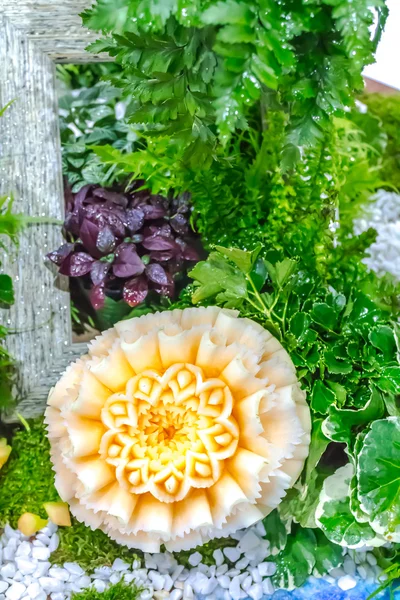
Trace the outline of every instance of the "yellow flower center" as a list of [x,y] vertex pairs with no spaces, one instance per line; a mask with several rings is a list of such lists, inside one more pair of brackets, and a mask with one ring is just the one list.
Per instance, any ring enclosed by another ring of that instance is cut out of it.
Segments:
[[239,428],[232,414],[232,395],[226,383],[219,379],[206,379],[201,368],[190,364],[174,364],[162,374],[156,371],[147,371],[130,379],[124,393],[113,394],[107,401],[102,412],[102,420],[107,429],[102,439],[100,453],[106,461],[116,469],[116,476],[121,485],[135,494],[149,492],[164,502],[174,501],[184,498],[192,488],[209,487],[218,480],[222,472],[222,462],[234,454],[238,445]]

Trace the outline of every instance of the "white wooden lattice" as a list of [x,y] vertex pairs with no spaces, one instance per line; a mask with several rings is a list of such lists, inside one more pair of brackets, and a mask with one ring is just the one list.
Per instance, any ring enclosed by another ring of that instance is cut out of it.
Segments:
[[[12,100],[15,101],[0,120],[0,196],[11,192],[15,198],[14,210],[28,215],[49,217],[63,220],[63,195],[57,101],[54,62],[90,62],[104,57],[88,55],[84,49],[94,37],[81,26],[79,14],[89,3],[81,0],[46,1],[0,0],[0,108]],[[10,255],[0,257],[5,269],[13,277],[16,296],[15,305],[9,310],[0,309],[0,322],[12,330],[7,339],[7,346],[17,360],[18,372],[17,394],[23,399],[18,410],[26,417],[42,414],[49,389],[72,359],[84,352],[85,345],[72,344],[69,297],[65,280],[56,282],[62,289],[55,287],[54,275],[44,266],[44,254],[61,243],[60,226],[47,224],[29,226],[20,236],[19,247]]]

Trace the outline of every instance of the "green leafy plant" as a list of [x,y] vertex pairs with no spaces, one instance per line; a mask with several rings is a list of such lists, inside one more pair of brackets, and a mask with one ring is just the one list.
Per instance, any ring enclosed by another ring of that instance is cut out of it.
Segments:
[[81,592],[75,593],[72,594],[72,600],[136,600],[140,595],[142,588],[136,586],[131,584],[126,584],[123,582],[118,582],[118,583],[111,585],[103,592],[97,592],[94,588],[90,588]]
[[[96,31],[100,31],[107,36],[91,45],[92,52],[107,51],[124,69],[112,81],[121,87],[127,97],[135,97],[136,103],[131,112],[131,122],[145,123],[150,135],[169,139],[171,145],[179,144],[183,149],[182,159],[193,166],[210,161],[214,152],[227,145],[233,133],[247,128],[249,112],[256,105],[264,119],[266,106],[277,101],[289,113],[282,159],[287,169],[300,159],[300,147],[317,145],[324,135],[333,115],[349,103],[353,90],[362,87],[362,67],[373,60],[373,54],[387,15],[384,3],[379,0],[358,0],[350,4],[345,0],[325,0],[320,3],[294,3],[288,0],[278,3],[268,0],[245,2],[239,0],[154,3],[149,0],[123,0],[117,5],[109,0],[100,0],[83,14],[84,25]],[[379,16],[375,36],[372,40],[369,29],[373,22],[373,8]]]

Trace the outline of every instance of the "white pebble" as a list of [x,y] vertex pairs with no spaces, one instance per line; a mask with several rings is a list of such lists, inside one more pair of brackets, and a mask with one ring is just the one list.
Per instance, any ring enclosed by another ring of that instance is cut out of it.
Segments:
[[65,600],[65,597],[64,593],[60,592],[56,592],[58,593],[52,593],[50,596],[51,600]]
[[148,576],[153,585],[154,589],[157,590],[161,590],[163,589],[165,580],[163,575],[162,575],[156,571],[149,571]]
[[248,591],[248,595],[254,600],[261,600],[261,599],[263,595],[263,590],[262,586],[258,583],[255,583]]
[[210,595],[216,589],[218,585],[218,581],[215,577],[211,577],[211,578],[207,580],[201,589],[201,593],[209,599]]
[[224,560],[224,557],[222,552],[221,549],[216,549],[213,553],[213,557],[215,561],[216,566],[218,567],[223,564]]
[[9,586],[9,584],[8,583],[4,581],[0,581],[0,593],[6,592],[5,591]]
[[164,575],[164,590],[168,591],[168,592],[172,589],[173,585],[173,580],[169,574],[165,574],[167,575]]
[[233,547],[225,547],[223,551],[224,554],[228,559],[229,560],[234,563],[240,559],[241,553],[237,548]]
[[4,548],[3,555],[3,559],[7,561],[11,561],[14,559],[15,553],[15,549],[12,547],[8,546]]
[[367,553],[366,559],[368,563],[372,566],[378,565],[377,564],[377,560],[374,554],[370,553]]
[[183,596],[184,600],[193,600],[194,598],[193,590],[190,584],[186,583],[184,587],[184,589]]
[[239,578],[237,576],[232,579],[232,580],[229,586],[229,592],[232,597],[233,600],[240,600],[241,594],[241,590],[240,586],[241,582]]
[[105,591],[107,583],[103,580],[97,579],[96,578],[93,582],[93,586],[96,590],[97,592],[101,593]]
[[45,562],[39,562],[33,575],[33,577],[38,578],[44,576],[47,572],[51,565],[48,561],[43,561]]
[[182,590],[178,589],[174,589],[170,594],[169,600],[181,600],[183,596],[183,594]]
[[113,563],[112,565],[112,569],[115,571],[125,571],[129,569],[129,564],[119,558],[116,558]]
[[357,582],[355,578],[349,575],[345,575],[338,580],[338,586],[344,591],[350,590],[356,586]]
[[364,565],[360,565],[357,567],[357,571],[359,575],[362,579],[366,579],[367,577],[367,570]]
[[17,557],[15,560],[18,570],[24,575],[32,574],[36,569],[37,565],[36,561],[28,560],[30,559],[23,556],[21,557]]
[[250,560],[245,556],[243,556],[240,560],[236,562],[235,566],[236,568],[241,570],[246,568],[249,564]]
[[270,579],[265,578],[262,583],[262,584],[263,593],[266,595],[271,595],[275,592],[274,587]]
[[39,579],[39,583],[44,590],[45,591],[49,593],[54,592],[59,592],[63,591],[63,583],[60,581],[56,579],[49,577],[40,577]]
[[42,533],[38,533],[36,537],[36,540],[44,544],[42,545],[48,546],[50,543],[50,538],[46,535],[41,532]]
[[171,575],[172,580],[175,581],[181,574],[184,569],[184,566],[182,565],[178,565],[174,570],[172,574]]
[[244,591],[248,591],[248,589],[252,586],[253,582],[251,575],[248,575],[243,581],[241,585],[241,586]]
[[23,541],[19,546],[15,554],[18,557],[26,557],[30,555],[31,553],[32,547],[30,543],[26,541]]
[[351,558],[350,556],[346,556],[343,563],[343,569],[347,575],[355,575],[356,571],[356,566],[354,562]]
[[154,556],[150,554],[146,553],[145,554],[145,564],[146,568],[151,569],[157,569],[157,563]]
[[54,533],[51,537],[50,542],[48,545],[50,552],[54,552],[58,548],[59,544],[59,537],[57,533]]
[[266,531],[263,523],[261,519],[260,521],[257,522],[255,526],[255,529],[258,535],[262,537],[266,535]]
[[29,598],[34,599],[38,596],[41,591],[40,585],[36,582],[32,582],[27,588],[26,592],[29,597]]
[[250,572],[254,582],[257,583],[261,583],[262,580],[261,575],[259,572],[258,568],[254,567],[255,568],[250,568]]
[[26,586],[21,583],[17,582],[14,582],[7,590],[5,595],[8,600],[19,600],[24,594],[26,590]]
[[63,566],[69,573],[75,575],[79,576],[84,574],[84,571],[81,566],[76,563],[72,562],[65,562]]
[[60,567],[54,566],[50,568],[48,573],[49,575],[50,576],[62,581],[68,581],[70,575],[68,571],[65,569]]
[[217,577],[217,579],[219,584],[222,588],[227,589],[229,588],[231,580],[230,579],[227,575],[221,575]]
[[275,563],[271,562],[264,562],[258,565],[258,571],[259,573],[262,577],[274,575],[276,571],[276,567]]
[[195,552],[189,556],[188,561],[191,566],[195,567],[200,563],[202,559],[202,555],[199,552]]
[[4,527],[4,533],[5,535],[8,539],[17,538],[15,539],[19,538],[19,534],[18,530],[14,530],[9,524],[6,524]]
[[216,570],[216,574],[217,576],[225,574],[228,570],[228,565],[226,564],[221,564]]
[[33,558],[43,561],[47,560],[50,556],[51,552],[50,552],[49,548],[43,547],[33,547],[31,553]]
[[260,538],[252,531],[250,530],[245,533],[245,534],[241,539],[237,547],[242,553],[246,552],[251,549],[256,547],[260,542]]
[[86,588],[87,587],[91,584],[91,580],[89,576],[88,575],[84,575],[75,581],[76,584],[82,588]]
[[8,563],[0,568],[0,573],[1,577],[5,579],[9,578],[12,579],[16,573],[16,569],[14,564],[12,563]]
[[112,573],[109,579],[109,580],[111,584],[115,584],[119,582],[121,580],[122,576],[123,575],[119,572],[115,572],[113,573]]

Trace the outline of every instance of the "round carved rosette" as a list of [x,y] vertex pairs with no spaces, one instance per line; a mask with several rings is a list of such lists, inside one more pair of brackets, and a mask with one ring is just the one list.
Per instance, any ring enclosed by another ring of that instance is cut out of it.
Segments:
[[100,528],[120,543],[155,553],[163,543],[170,550],[188,549],[216,537],[226,536],[261,519],[276,507],[300,474],[308,452],[311,426],[309,410],[297,380],[293,363],[278,341],[267,331],[251,320],[238,318],[235,311],[209,307],[157,313],[121,322],[94,340],[89,347],[89,353],[70,366],[49,394],[46,420],[58,492],[77,519],[94,528]]

